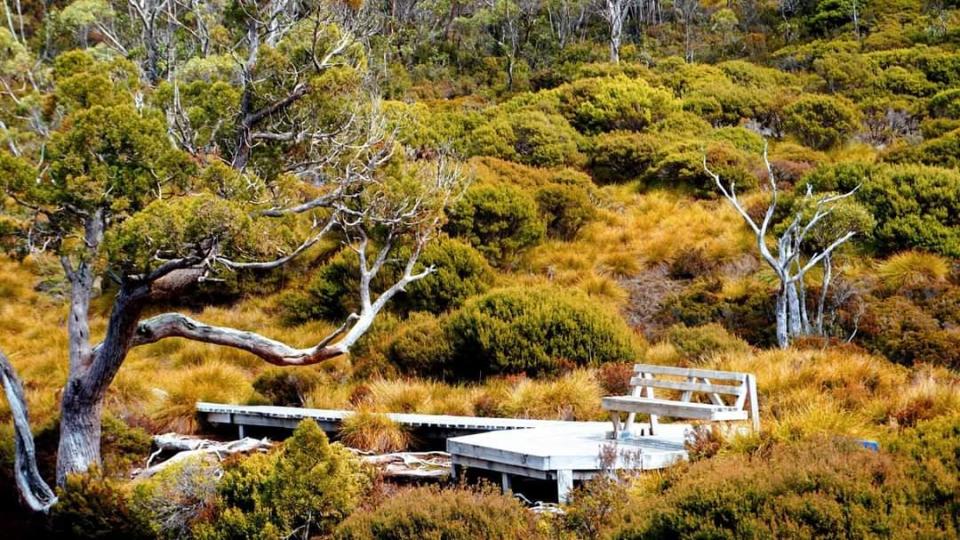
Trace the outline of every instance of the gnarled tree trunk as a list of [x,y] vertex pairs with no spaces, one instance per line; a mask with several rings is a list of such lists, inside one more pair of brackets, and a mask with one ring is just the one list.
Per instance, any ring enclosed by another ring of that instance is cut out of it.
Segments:
[[22,385],[9,359],[0,350],[0,380],[13,417],[15,446],[15,482],[21,495],[28,507],[37,512],[46,512],[57,500],[53,491],[39,474],[36,463],[36,456],[33,436],[30,428],[28,411]]

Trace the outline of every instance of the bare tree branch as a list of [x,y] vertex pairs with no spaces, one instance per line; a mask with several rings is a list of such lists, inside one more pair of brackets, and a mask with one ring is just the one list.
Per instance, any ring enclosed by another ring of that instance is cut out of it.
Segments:
[[4,353],[0,350],[0,375],[7,401],[13,417],[15,446],[15,479],[18,490],[26,505],[35,512],[46,512],[58,501],[53,491],[40,475],[37,466],[35,446],[29,422],[29,415],[22,385],[11,363]]

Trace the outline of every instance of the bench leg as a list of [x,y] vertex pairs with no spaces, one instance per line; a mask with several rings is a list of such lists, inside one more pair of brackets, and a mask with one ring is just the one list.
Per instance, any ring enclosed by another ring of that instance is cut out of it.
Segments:
[[632,412],[628,414],[624,430],[627,432],[628,436],[632,436],[632,430],[634,422],[637,414]]
[[505,496],[510,493],[512,489],[510,475],[504,472],[501,475],[501,481],[502,492]]
[[613,425],[613,439],[615,440],[619,439],[620,434],[621,430],[621,422],[620,413],[616,411],[611,411],[610,415]]
[[649,435],[653,435],[659,432],[658,423],[658,415],[652,414],[650,416],[650,424]]

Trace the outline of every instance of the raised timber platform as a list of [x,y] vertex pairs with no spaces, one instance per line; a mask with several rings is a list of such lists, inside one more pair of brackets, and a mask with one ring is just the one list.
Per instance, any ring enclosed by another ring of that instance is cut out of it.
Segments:
[[[557,425],[509,431],[490,432],[452,438],[447,440],[447,450],[450,454],[455,473],[466,468],[500,472],[503,490],[510,490],[512,477],[519,476],[556,482],[558,500],[565,503],[575,481],[585,480],[608,471],[661,469],[688,458],[684,443],[690,425],[678,424],[661,425],[657,436],[636,436],[615,441],[608,438],[612,428],[609,422],[562,422]],[[642,423],[637,428],[647,429]]]
[[[683,443],[690,426],[685,424],[661,424],[656,436],[635,436],[614,441],[608,437],[612,430],[611,422],[572,422],[568,421],[395,413],[386,413],[392,420],[408,428],[429,433],[434,439],[446,439],[446,450],[450,454],[455,476],[465,469],[470,469],[499,473],[504,490],[511,490],[511,479],[522,477],[556,482],[558,500],[565,501],[575,481],[582,481],[611,470],[651,470],[664,468],[688,457]],[[247,428],[294,429],[304,418],[312,418],[328,433],[337,434],[344,418],[350,415],[352,411],[269,406],[249,406],[199,402],[196,406],[198,413],[210,424],[225,426],[236,426],[242,438]],[[638,422],[634,427],[634,433],[646,433],[647,425]]]
[[[305,418],[313,418],[327,433],[337,433],[344,418],[350,415],[352,411],[290,407],[237,405],[203,402],[198,402],[195,407],[201,417],[211,424],[237,426],[242,438],[244,427],[264,427],[268,428],[293,429]],[[409,428],[417,428],[432,431],[440,435],[452,436],[472,433],[550,427],[561,427],[565,425],[583,423],[552,420],[456,416],[452,415],[435,415],[404,413],[387,413],[388,417],[399,424]],[[597,422],[593,424],[611,427],[609,422]]]

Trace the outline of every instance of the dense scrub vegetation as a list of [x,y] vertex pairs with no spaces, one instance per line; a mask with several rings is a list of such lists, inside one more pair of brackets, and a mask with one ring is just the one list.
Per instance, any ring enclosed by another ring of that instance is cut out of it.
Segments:
[[[609,0],[630,9],[618,36],[598,5],[582,0],[453,3],[269,2],[278,23],[249,35],[251,3],[75,1],[49,4],[16,2],[0,35],[0,306],[0,346],[24,379],[42,473],[52,481],[67,360],[70,287],[56,254],[82,259],[86,239],[72,233],[98,207],[112,216],[93,270],[89,338],[105,337],[121,277],[145,273],[189,244],[248,260],[297,255],[280,268],[218,267],[182,293],[148,306],[148,314],[181,307],[208,324],[249,330],[295,346],[310,346],[364,309],[362,266],[390,246],[367,288],[377,297],[412,271],[436,270],[398,291],[349,353],[309,367],[273,367],[241,350],[170,338],[132,350],[105,394],[101,468],[66,479],[50,517],[31,524],[52,537],[281,538],[331,535],[337,538],[531,538],[956,537],[960,532],[958,449],[960,416],[960,15],[956,2],[799,0],[795,1]],[[694,440],[695,462],[664,473],[586,485],[561,518],[534,518],[515,501],[483,488],[388,488],[310,422],[268,455],[181,463],[150,479],[129,482],[128,470],[145,462],[151,433],[199,431],[196,400],[358,410],[339,435],[345,444],[372,451],[400,451],[412,440],[384,412],[603,420],[600,396],[625,392],[633,361],[755,372],[764,431],[752,436]],[[350,175],[329,165],[357,142],[321,143],[373,118],[397,151],[378,165],[380,190],[344,200],[379,203],[403,198],[433,161],[455,156],[469,181],[452,194],[429,242],[417,243],[423,221],[404,222],[393,245],[389,219],[372,226],[359,252],[347,218],[324,239],[299,247],[329,214],[261,220],[264,214],[328,193],[331,178]],[[800,302],[814,324],[787,349],[776,349],[777,278],[758,252],[756,238],[704,168],[704,163],[740,196],[744,213],[758,222],[776,199],[769,230],[782,235],[796,217],[814,216],[818,197],[846,195],[804,237],[799,261],[808,261],[848,231],[857,233],[797,281]],[[14,506],[12,411],[0,403],[0,499]],[[70,220],[37,219],[53,206],[75,212]],[[257,128],[250,113],[289,105]],[[314,69],[317,50],[335,50],[332,65]],[[863,437],[881,442],[877,453],[850,443]]]

